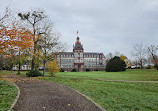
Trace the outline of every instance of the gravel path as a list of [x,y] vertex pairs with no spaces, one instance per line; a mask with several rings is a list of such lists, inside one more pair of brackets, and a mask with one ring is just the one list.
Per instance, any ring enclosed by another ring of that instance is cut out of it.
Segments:
[[66,87],[55,83],[42,81],[29,79],[27,78],[21,78],[14,75],[10,75],[6,77],[8,78],[7,79],[14,82],[20,89],[20,96],[16,104],[13,109],[15,111],[99,111],[99,108],[97,107],[92,103],[76,92]]

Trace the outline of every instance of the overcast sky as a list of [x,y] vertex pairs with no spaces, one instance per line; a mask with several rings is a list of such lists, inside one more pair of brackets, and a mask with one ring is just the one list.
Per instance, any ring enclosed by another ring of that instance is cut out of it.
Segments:
[[37,8],[39,7],[45,10],[47,14],[54,23],[56,30],[62,34],[61,40],[68,43],[68,51],[72,51],[72,47],[76,40],[76,32],[78,29],[80,39],[85,51],[92,52],[102,52],[106,55],[108,53],[117,51],[126,55],[130,57],[134,45],[142,43],[145,45],[152,45],[150,44],[158,45],[158,0],[0,0],[0,5],[1,7],[0,14],[2,14],[6,6],[10,6],[14,11],[21,12],[26,12],[33,8]]

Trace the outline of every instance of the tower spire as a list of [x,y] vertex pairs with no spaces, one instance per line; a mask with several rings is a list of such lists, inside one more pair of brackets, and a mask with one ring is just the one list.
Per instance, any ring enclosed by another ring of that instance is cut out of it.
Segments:
[[77,38],[78,36],[78,29],[76,35],[77,33]]

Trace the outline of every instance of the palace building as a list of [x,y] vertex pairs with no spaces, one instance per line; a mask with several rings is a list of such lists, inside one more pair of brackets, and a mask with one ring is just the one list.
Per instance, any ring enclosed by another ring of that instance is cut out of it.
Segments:
[[[73,52],[61,52],[57,54],[56,58],[58,62],[58,64],[61,69],[61,70],[68,71],[73,71],[71,70],[76,69],[78,71],[84,71],[88,70],[95,71],[105,70],[105,57],[103,53],[84,52],[84,50],[83,46],[80,41],[80,39],[81,38],[77,37],[76,42],[73,46]],[[30,64],[26,64],[21,66],[21,70],[31,70]],[[18,70],[18,65],[14,65],[13,68],[13,70]],[[39,68],[39,69],[43,70],[43,66],[42,66],[40,67]]]
[[73,71],[71,70],[76,69],[78,71],[83,71],[90,70],[92,71],[105,70],[105,66],[106,62],[105,61],[105,57],[103,53],[84,52],[84,50],[83,46],[80,41],[80,39],[81,38],[77,37],[75,45],[73,45],[73,52],[62,52],[57,55],[57,59],[59,67],[63,70],[66,71]]

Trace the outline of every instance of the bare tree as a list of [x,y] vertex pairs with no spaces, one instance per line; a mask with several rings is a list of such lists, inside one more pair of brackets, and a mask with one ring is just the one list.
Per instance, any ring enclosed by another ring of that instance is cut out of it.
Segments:
[[152,45],[148,47],[148,51],[150,55],[150,57],[152,58],[152,62],[154,63],[155,66],[157,63],[157,61],[158,59],[156,54],[157,48],[155,45]]
[[[27,21],[27,22],[31,27],[32,32],[34,36],[33,37],[34,46],[33,50],[33,54],[34,56],[32,56],[32,61],[31,70],[33,70],[39,68],[39,62],[42,62],[43,66],[43,77],[45,73],[45,68],[47,61],[54,59],[54,54],[60,51],[64,51],[63,50],[65,46],[61,43],[59,39],[61,35],[61,34],[56,32],[54,29],[53,23],[47,18],[43,11],[38,10],[38,11],[29,12],[24,14],[20,13],[18,15],[22,20]],[[37,54],[36,56],[35,54]]]
[[1,21],[8,17],[9,15],[9,10],[7,6],[4,14],[5,15],[0,15],[0,21]]
[[[45,33],[45,32],[40,33],[39,30],[41,29],[40,25],[43,21],[43,20],[47,18],[45,14],[44,15],[44,11],[42,11],[39,9],[36,11],[32,11],[22,14],[23,13],[18,13],[18,15],[21,19],[22,20],[27,21],[27,23],[33,28],[29,29],[31,30],[33,34],[33,38],[32,38],[34,45],[33,51],[33,55],[37,53],[37,50],[38,44],[37,44],[39,40],[40,34]],[[37,68],[37,65],[35,64],[36,56],[32,56],[32,59],[31,70],[33,70]]]
[[53,30],[53,23],[52,25],[51,21],[46,20],[43,24],[43,28],[39,30],[40,40],[39,38],[38,45],[39,43],[38,47],[39,45],[38,49],[41,50],[42,55],[41,58],[43,62],[43,77],[45,74],[45,66],[47,62],[48,61],[49,61],[55,58],[55,54],[59,52],[61,52],[65,49],[64,46],[66,46],[62,44],[59,39],[61,35],[61,34],[56,32],[56,31]]
[[134,49],[133,56],[135,56],[137,63],[137,64],[141,65],[140,66],[142,70],[144,64],[145,64],[146,50],[143,45],[143,43],[139,44],[137,44],[132,48]]
[[108,63],[110,59],[112,59],[114,56],[111,52],[109,53],[105,56],[106,60],[106,63]]
[[120,52],[116,51],[115,51],[114,55],[119,57],[120,56],[121,56]]

